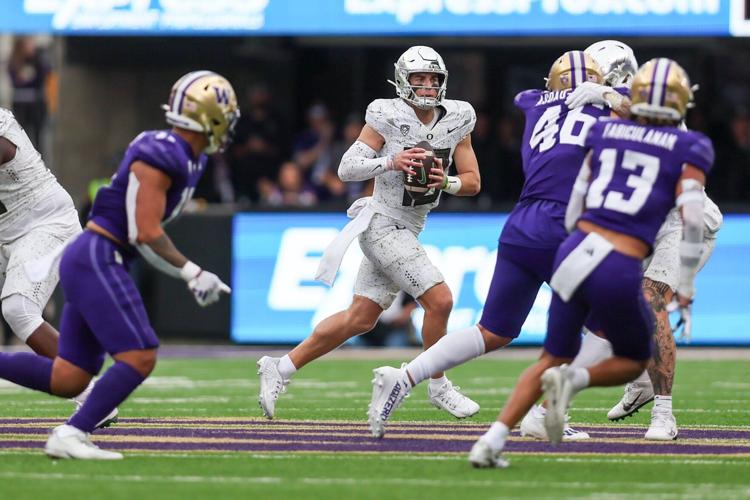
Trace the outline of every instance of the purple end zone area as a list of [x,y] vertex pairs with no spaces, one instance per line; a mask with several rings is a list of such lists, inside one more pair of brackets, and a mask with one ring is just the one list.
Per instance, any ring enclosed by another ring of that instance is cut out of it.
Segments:
[[[160,419],[134,418],[121,420],[117,426],[94,433],[94,441],[103,447],[111,449],[174,452],[353,452],[420,453],[467,453],[473,443],[486,429],[486,424],[437,424],[410,422],[392,422],[383,440],[372,439],[364,422],[269,421],[256,419]],[[677,441],[659,443],[642,440],[646,428],[626,426],[580,426],[592,436],[591,440],[571,442],[554,447],[545,442],[518,437],[516,432],[508,443],[507,451],[511,453],[576,454],[750,455],[750,429],[683,428]],[[0,449],[42,448],[50,428],[62,422],[58,419],[7,419],[0,419]]]

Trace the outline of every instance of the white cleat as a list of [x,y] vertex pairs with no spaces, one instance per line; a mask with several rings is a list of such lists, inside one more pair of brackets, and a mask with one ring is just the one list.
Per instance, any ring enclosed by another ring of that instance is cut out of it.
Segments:
[[460,387],[454,386],[449,380],[434,392],[428,387],[428,393],[430,401],[436,408],[444,410],[459,419],[470,417],[476,414],[480,410],[480,406],[472,400],[459,392]]
[[494,452],[486,441],[480,438],[473,446],[468,457],[470,463],[476,468],[507,468],[510,464],[508,460],[504,458],[500,451]]
[[[522,437],[530,437],[544,440],[548,440],[547,432],[544,423],[545,418],[544,414],[535,414],[532,409],[526,414],[521,423],[520,428],[520,433]],[[562,440],[565,441],[573,441],[589,439],[590,437],[588,433],[573,428],[566,422],[564,426]]]
[[654,399],[654,392],[651,382],[633,382],[626,385],[622,399],[608,412],[607,416],[609,420],[616,421],[623,419],[636,413],[642,407]]
[[259,404],[263,412],[264,416],[270,419],[274,418],[276,402],[280,394],[286,392],[286,387],[289,383],[289,380],[284,380],[278,369],[280,358],[273,358],[268,356],[264,356],[257,361],[258,371],[257,373],[260,378]]
[[669,441],[677,439],[678,431],[675,418],[670,411],[666,411],[652,410],[651,423],[645,435],[645,440],[664,441]]
[[119,453],[103,450],[92,443],[88,434],[72,426],[66,424],[57,427],[52,430],[45,446],[45,454],[51,458],[68,459],[95,460],[119,460],[123,459],[123,455]]
[[558,367],[547,368],[541,377],[542,387],[545,393],[545,399],[547,402],[547,410],[545,414],[545,427],[548,439],[551,444],[556,445],[562,441],[566,422],[566,415],[573,393],[572,384],[568,376],[569,368],[566,363]]
[[[106,428],[118,422],[118,418],[119,412],[117,408],[115,408],[96,425],[96,429],[101,429]],[[76,404],[76,411],[79,411],[92,392],[94,385],[92,381],[87,388],[80,394],[71,400]]]
[[373,370],[374,376],[372,381],[373,389],[370,403],[368,409],[368,422],[372,435],[376,438],[382,438],[385,433],[385,426],[391,414],[400,406],[412,389],[405,370],[385,366]]

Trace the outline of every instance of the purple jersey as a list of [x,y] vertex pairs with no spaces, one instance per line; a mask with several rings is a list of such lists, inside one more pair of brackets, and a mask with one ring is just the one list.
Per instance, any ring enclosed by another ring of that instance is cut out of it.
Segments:
[[109,186],[100,189],[95,199],[89,218],[94,222],[108,231],[124,244],[129,243],[129,231],[135,231],[135,220],[128,220],[135,217],[135,206],[127,207],[135,202],[136,192],[130,182],[130,168],[134,162],[141,161],[163,172],[170,177],[172,183],[166,194],[166,204],[163,225],[179,214],[188,200],[190,200],[197,184],[205,168],[207,159],[205,155],[195,158],[189,144],[180,136],[168,130],[142,132],[130,144]]
[[555,249],[567,236],[564,226],[565,211],[576,176],[585,156],[584,142],[589,128],[601,118],[610,112],[602,107],[588,105],[570,110],[564,103],[571,90],[556,91],[528,90],[518,94],[515,99],[515,105],[524,111],[526,119],[522,145],[522,156],[525,181],[520,198],[504,227],[500,239],[501,243],[534,248],[546,248]]
[[585,155],[584,143],[589,130],[601,117],[609,116],[609,108],[588,105],[570,110],[564,103],[570,92],[570,89],[559,91],[529,90],[519,93],[515,99],[515,105],[525,113],[525,126],[522,144],[523,169],[525,180],[520,199],[541,199],[567,204],[576,177]]
[[591,128],[585,144],[592,152],[592,179],[586,198],[586,209],[581,218],[615,231],[635,237],[652,246],[657,233],[668,213],[675,205],[675,190],[685,164],[691,164],[708,174],[714,160],[714,151],[710,139],[698,132],[680,130],[676,128],[641,125],[627,120],[607,120],[596,124]]

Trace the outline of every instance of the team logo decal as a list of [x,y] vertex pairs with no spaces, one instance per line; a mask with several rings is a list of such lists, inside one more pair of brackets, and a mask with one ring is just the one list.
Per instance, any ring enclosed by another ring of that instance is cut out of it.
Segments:
[[410,127],[407,123],[407,125],[401,125],[400,128],[402,135],[406,136],[408,133],[410,129]]

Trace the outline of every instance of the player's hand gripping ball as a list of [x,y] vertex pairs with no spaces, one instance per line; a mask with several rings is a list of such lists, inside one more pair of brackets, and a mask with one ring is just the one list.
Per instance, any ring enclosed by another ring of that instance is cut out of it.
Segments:
[[404,171],[404,184],[406,190],[413,194],[419,194],[427,192],[430,188],[427,186],[430,182],[429,175],[434,164],[434,155],[432,146],[426,141],[421,141],[413,147],[417,148],[421,148],[425,150],[426,158],[421,161],[421,165],[413,165],[411,169],[415,172],[415,176]]

